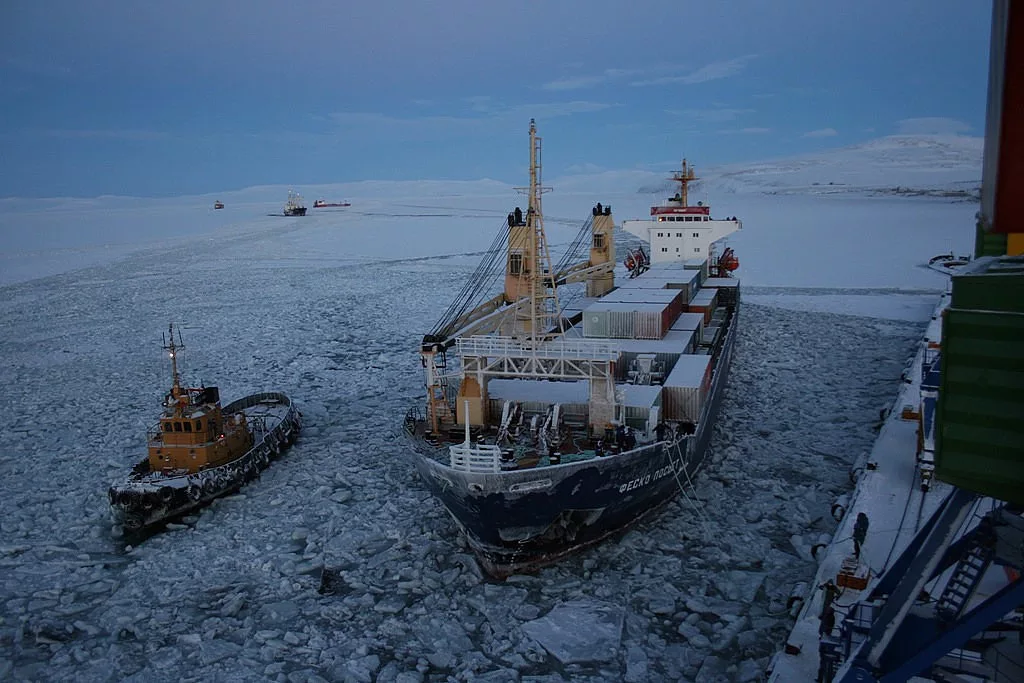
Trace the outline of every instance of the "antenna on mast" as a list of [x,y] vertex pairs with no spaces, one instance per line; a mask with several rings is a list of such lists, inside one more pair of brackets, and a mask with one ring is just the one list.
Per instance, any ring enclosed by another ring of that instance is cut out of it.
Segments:
[[166,337],[162,336],[164,343],[163,348],[168,351],[172,364],[172,375],[173,383],[172,394],[176,397],[180,390],[180,377],[177,366],[177,352],[185,347],[179,329],[178,334],[179,343],[177,345],[174,340],[174,327],[173,322],[169,324],[168,337],[169,335],[169,343]]

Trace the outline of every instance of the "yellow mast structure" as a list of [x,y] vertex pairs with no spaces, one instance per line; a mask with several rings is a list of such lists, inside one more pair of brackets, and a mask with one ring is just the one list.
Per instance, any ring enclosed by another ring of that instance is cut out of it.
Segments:
[[681,184],[681,189],[678,196],[681,206],[688,206],[688,184],[699,179],[695,174],[695,170],[692,166],[688,166],[686,158],[682,162],[682,170],[673,174],[672,179]]
[[[527,193],[528,201],[525,223],[517,236],[518,246],[526,248],[526,259],[528,266],[520,269],[517,293],[521,295],[530,294],[530,304],[526,310],[518,309],[515,334],[526,345],[544,341],[550,333],[564,333],[557,294],[554,282],[551,257],[544,228],[541,194],[551,191],[551,187],[543,187],[541,180],[542,163],[541,158],[542,138],[537,135],[535,120],[531,118],[529,131],[530,143],[530,187],[515,189]],[[510,249],[514,240],[510,233]]]

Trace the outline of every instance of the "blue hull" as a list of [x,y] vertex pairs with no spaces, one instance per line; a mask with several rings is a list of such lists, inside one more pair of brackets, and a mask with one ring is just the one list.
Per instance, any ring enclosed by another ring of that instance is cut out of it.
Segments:
[[703,463],[728,376],[736,336],[738,308],[734,313],[714,368],[709,399],[705,402],[696,433],[674,442],[662,441],[610,456],[552,466],[497,473],[471,473],[454,469],[435,459],[437,450],[411,436],[416,467],[433,494],[443,503],[464,532],[468,541],[487,573],[499,578],[549,564],[617,533],[674,499]]

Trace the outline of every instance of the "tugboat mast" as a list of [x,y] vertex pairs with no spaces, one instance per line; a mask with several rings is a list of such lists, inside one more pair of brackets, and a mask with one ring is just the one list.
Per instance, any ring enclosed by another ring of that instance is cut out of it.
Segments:
[[177,352],[185,348],[179,330],[179,343],[175,345],[173,323],[169,323],[169,342],[165,341],[164,350],[168,350],[172,365],[172,377],[173,383],[171,391],[171,395],[176,411],[180,411],[180,396],[187,395],[187,391],[182,388],[180,384],[180,376],[177,366]]

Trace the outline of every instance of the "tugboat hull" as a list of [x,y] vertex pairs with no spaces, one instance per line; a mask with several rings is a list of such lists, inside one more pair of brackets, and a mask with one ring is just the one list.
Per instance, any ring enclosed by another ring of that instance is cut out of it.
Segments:
[[301,415],[286,395],[274,391],[250,395],[235,401],[223,408],[224,415],[228,415],[259,406],[273,408],[273,414],[265,417],[265,428],[258,432],[251,448],[236,459],[192,474],[168,475],[150,470],[148,459],[140,462],[126,481],[110,486],[108,496],[114,519],[125,531],[136,532],[182,515],[206,504],[215,498],[233,492],[252,479],[269,466],[270,462],[294,442],[301,428]]
[[714,372],[710,398],[705,404],[695,434],[673,441],[662,441],[619,454],[559,465],[494,473],[473,473],[457,470],[436,459],[437,450],[410,433],[416,467],[424,481],[457,522],[485,571],[497,579],[550,564],[619,532],[673,500],[703,464],[730,367],[737,326],[735,319],[724,341]]

